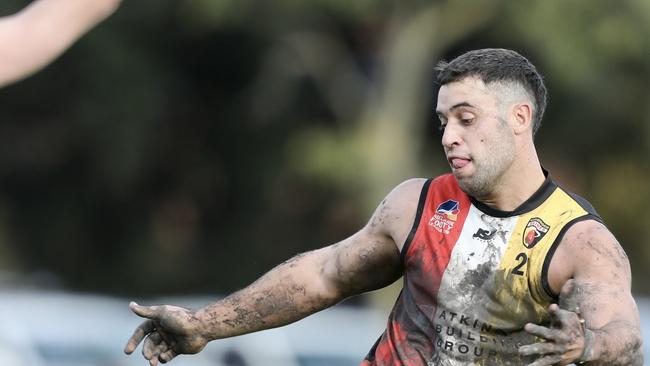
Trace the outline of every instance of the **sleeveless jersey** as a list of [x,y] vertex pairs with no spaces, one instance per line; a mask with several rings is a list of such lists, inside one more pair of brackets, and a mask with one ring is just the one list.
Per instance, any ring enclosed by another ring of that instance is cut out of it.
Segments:
[[419,201],[415,221],[401,252],[404,269],[403,288],[391,312],[386,329],[360,366],[388,366],[527,365],[536,357],[520,357],[517,352],[519,346],[538,342],[536,338],[523,330],[525,323],[548,324],[547,306],[558,299],[548,284],[548,268],[554,252],[565,232],[576,222],[591,219],[601,221],[591,205],[580,197],[566,191],[553,182],[548,175],[541,188],[519,207],[511,212],[496,210],[474,199],[461,190],[454,176],[447,174],[424,183]]

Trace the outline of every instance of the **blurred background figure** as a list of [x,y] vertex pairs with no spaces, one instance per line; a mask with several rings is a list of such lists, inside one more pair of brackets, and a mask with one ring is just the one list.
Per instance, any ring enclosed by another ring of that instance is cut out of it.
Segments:
[[0,87],[28,76],[37,71],[49,63],[64,51],[75,41],[91,28],[114,12],[122,0],[37,0],[21,11],[13,15],[0,18],[0,83]]
[[[200,306],[249,283],[282,260],[349,235],[364,223],[379,200],[398,182],[413,176],[436,176],[447,171],[433,108],[437,92],[431,78],[434,63],[476,48],[499,47],[515,49],[526,55],[546,76],[551,98],[536,144],[555,179],[592,202],[629,255],[643,323],[647,321],[650,267],[650,117],[650,3],[644,0],[618,2],[579,0],[564,5],[502,1],[475,3],[362,0],[352,2],[315,0],[310,2],[238,0],[143,0],[125,2],[119,11],[38,74],[0,89],[0,286],[15,299],[15,291],[32,293],[21,298],[42,314],[47,306],[61,308],[50,319],[72,319],[61,333],[74,338],[89,318],[76,318],[63,310],[77,301],[97,310],[96,318],[115,319],[104,326],[118,328],[119,340],[105,342],[124,365],[130,362],[122,353],[124,338],[139,321],[132,318],[123,298],[138,295],[138,303],[168,303],[170,294],[182,297],[172,303]],[[356,338],[372,343],[381,332],[395,293],[381,292],[345,303],[358,310],[380,311],[380,327]],[[27,343],[38,337],[37,331],[16,320],[1,323]],[[2,0],[0,14],[10,16],[37,4],[27,0]],[[313,330],[300,340],[313,344],[337,338]],[[88,366],[112,364],[94,353],[85,352]],[[120,305],[110,310],[95,306],[88,293],[99,294],[102,302]],[[372,344],[363,344],[351,359],[361,360]],[[31,347],[39,357],[48,349],[73,351],[63,347]],[[4,68],[7,49],[0,40],[0,68]],[[72,291],[59,303],[47,296]],[[227,358],[232,365],[244,362],[232,353]],[[215,353],[228,348],[215,341]],[[288,340],[275,348],[291,349]],[[0,316],[13,313],[2,308]]]

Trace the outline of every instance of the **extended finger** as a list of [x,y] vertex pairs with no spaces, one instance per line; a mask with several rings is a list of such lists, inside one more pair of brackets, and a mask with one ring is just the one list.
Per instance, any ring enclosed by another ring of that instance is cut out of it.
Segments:
[[139,325],[136,329],[133,334],[128,341],[125,347],[124,352],[127,354],[131,354],[137,347],[144,338],[146,336],[150,333],[155,330],[155,323],[151,320],[146,320]]
[[565,347],[554,342],[542,342],[540,343],[536,343],[534,344],[521,346],[518,351],[520,355],[524,356],[535,355],[545,355],[562,353],[565,351]]
[[558,363],[562,360],[562,356],[560,355],[550,355],[541,358],[530,364],[527,366],[547,366],[554,365]]
[[530,323],[525,325],[524,330],[529,333],[536,336],[544,339],[549,340],[555,341],[557,337],[557,331],[546,327]]
[[142,306],[137,304],[137,303],[133,301],[129,303],[129,308],[137,315],[141,317],[155,320],[159,320],[161,311],[162,311],[162,306]]

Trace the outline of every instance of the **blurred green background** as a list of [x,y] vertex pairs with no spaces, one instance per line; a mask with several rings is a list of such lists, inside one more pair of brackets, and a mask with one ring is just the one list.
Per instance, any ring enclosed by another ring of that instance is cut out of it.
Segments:
[[[117,12],[41,73],[0,91],[0,269],[6,282],[53,285],[72,290],[143,296],[177,293],[223,293],[242,287],[287,257],[343,239],[362,226],[385,194],[400,181],[415,176],[434,176],[447,172],[433,111],[437,92],[432,81],[432,67],[441,58],[449,59],[469,49],[500,46],[517,50],[533,61],[545,76],[550,93],[549,107],[536,141],[544,165],[565,186],[591,201],[621,242],[632,262],[635,293],[650,295],[650,265],[650,2],[645,0],[599,1],[441,1],[323,0],[305,1],[201,0],[125,0]],[[30,2],[25,0],[4,0],[0,5],[0,15],[10,15]]]

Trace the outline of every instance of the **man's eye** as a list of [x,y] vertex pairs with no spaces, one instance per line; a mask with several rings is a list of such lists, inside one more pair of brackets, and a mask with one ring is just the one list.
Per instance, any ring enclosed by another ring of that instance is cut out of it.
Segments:
[[463,118],[465,119],[460,119],[460,122],[465,125],[471,124],[473,122],[473,118]]

